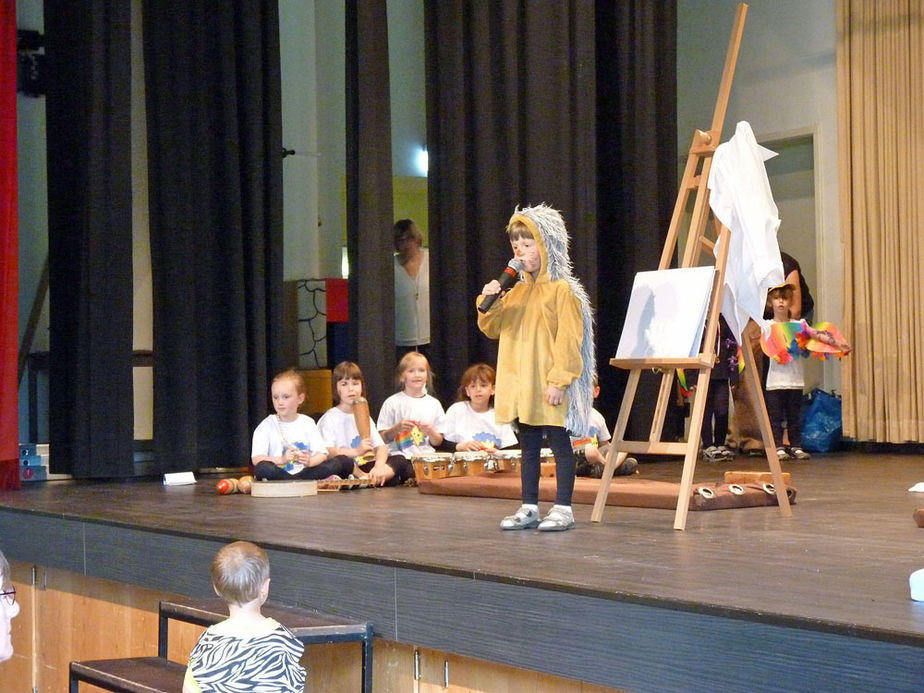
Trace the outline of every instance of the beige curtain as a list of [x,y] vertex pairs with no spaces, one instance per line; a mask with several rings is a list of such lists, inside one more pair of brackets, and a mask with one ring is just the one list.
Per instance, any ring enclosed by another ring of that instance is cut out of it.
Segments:
[[895,443],[924,441],[924,217],[924,3],[920,0],[837,0],[837,61],[841,229],[844,243],[845,334],[854,344],[854,353],[844,360],[843,434],[860,440]]

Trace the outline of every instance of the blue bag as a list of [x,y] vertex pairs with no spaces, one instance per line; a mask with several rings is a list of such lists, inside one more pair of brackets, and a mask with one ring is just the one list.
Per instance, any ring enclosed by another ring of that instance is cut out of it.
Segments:
[[842,433],[842,410],[840,397],[834,393],[830,393],[815,387],[804,399],[805,403],[803,410],[802,447],[809,452],[829,452],[837,449]]

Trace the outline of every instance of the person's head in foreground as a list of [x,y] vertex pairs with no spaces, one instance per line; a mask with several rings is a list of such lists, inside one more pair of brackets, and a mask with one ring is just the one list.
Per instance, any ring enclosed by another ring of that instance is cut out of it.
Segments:
[[2,595],[0,595],[0,663],[12,658],[13,652],[11,633],[11,621],[19,614],[20,608],[16,598],[16,592],[11,581],[11,571],[9,563],[0,550],[0,586],[2,586]]
[[230,605],[242,606],[260,599],[260,606],[268,598],[270,578],[270,569],[268,556],[263,549],[250,542],[236,541],[221,548],[212,561],[210,571],[213,587],[217,595]]

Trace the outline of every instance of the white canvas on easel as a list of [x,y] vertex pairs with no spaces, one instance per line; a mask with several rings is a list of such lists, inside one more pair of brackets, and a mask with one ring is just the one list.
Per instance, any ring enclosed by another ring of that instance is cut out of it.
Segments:
[[[601,522],[615,469],[631,454],[683,455],[684,461],[673,528],[685,529],[712,367],[715,363],[715,339],[702,340],[702,334],[717,335],[723,291],[729,262],[730,229],[714,214],[712,237],[707,236],[710,191],[707,186],[714,157],[719,144],[748,5],[740,3],[736,12],[710,130],[695,130],[659,264],[660,272],[670,273],[682,227],[688,233],[680,269],[704,272],[697,280],[670,281],[666,290],[645,277],[636,292],[634,312],[627,316],[617,355],[609,364],[628,371],[628,377],[591,517],[593,522]],[[764,447],[781,516],[791,517],[791,510],[753,355],[749,349],[744,349],[745,373],[754,386],[751,399],[758,416]],[[695,389],[691,405],[687,441],[663,440],[665,418],[675,388],[675,369],[689,369],[689,377],[695,373]],[[629,440],[625,435],[642,372],[652,369],[661,373],[661,383],[647,439]],[[715,266],[700,269],[701,256],[707,253],[715,258]],[[686,283],[700,281],[709,285],[695,291]],[[651,319],[658,321],[658,327],[650,328]]]
[[636,274],[623,329],[615,358],[687,358],[696,356],[700,350],[716,267],[705,266],[640,272]]

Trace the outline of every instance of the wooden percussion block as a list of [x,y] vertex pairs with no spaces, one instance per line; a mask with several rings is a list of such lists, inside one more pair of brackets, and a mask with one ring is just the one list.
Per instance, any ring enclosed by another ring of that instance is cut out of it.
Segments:
[[253,482],[251,493],[252,497],[271,497],[280,498],[314,496],[318,494],[318,482],[312,480],[270,481],[261,480]]
[[374,488],[373,483],[369,478],[343,479],[328,479],[317,482],[319,492],[332,491],[338,491],[352,489]]
[[[726,471],[724,474],[724,482],[727,484],[768,483],[773,483],[772,474],[769,472],[745,471]],[[791,474],[788,472],[782,472],[783,483],[787,486],[791,486]]]

